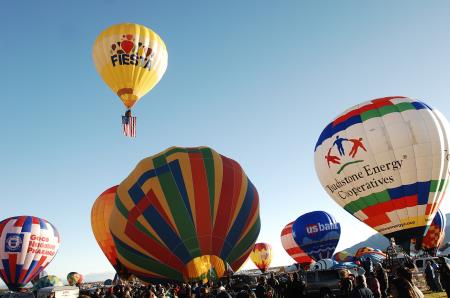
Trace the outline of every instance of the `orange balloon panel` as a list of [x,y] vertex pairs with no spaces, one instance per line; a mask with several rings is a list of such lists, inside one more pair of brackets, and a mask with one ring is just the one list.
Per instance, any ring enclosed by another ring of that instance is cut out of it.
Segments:
[[263,272],[265,272],[269,267],[272,260],[272,249],[270,245],[266,243],[256,243],[250,255],[250,258],[258,268],[259,269]]
[[92,208],[91,215],[91,222],[92,230],[99,246],[113,267],[118,271],[117,253],[114,242],[111,235],[109,225],[109,221],[112,209],[114,205],[114,199],[116,195],[117,186],[114,186],[103,192],[97,199],[94,204]]

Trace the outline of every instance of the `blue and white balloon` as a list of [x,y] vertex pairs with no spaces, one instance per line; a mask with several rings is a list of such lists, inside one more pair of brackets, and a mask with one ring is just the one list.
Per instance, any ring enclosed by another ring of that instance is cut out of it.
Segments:
[[312,258],[316,261],[323,259],[331,258],[339,241],[341,231],[339,223],[329,214],[323,211],[313,211],[300,216],[295,221],[292,228],[294,240],[300,247],[304,251]]

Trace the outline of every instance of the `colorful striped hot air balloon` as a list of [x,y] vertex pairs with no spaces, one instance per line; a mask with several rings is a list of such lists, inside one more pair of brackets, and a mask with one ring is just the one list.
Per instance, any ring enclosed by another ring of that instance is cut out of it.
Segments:
[[299,245],[299,247],[303,250],[313,259],[316,261],[323,259],[331,258],[339,241],[341,231],[339,222],[338,224],[333,216],[323,211],[314,211],[302,215],[296,219],[292,227],[294,241]]
[[283,247],[288,254],[299,264],[304,268],[308,268],[315,261],[305,253],[298,245],[295,241],[292,234],[292,226],[294,222],[291,222],[284,227],[281,233],[281,242]]
[[0,273],[1,277],[10,290],[17,291],[21,289],[37,275],[50,263],[57,253],[60,243],[60,237],[58,232],[54,226],[44,219],[32,216],[19,216],[6,219],[0,222]]
[[[209,275],[219,277],[228,270],[222,270],[229,264],[233,270],[237,270],[246,260],[252,249],[260,231],[259,202],[257,191],[237,162],[222,155],[207,147],[185,148],[173,147],[141,161],[125,180],[119,185],[115,202],[110,221],[110,228],[117,250],[119,260],[132,274],[145,281],[151,282],[173,280],[199,280]],[[216,262],[219,257],[222,263]]]
[[321,183],[325,190],[337,203],[354,216],[388,238],[394,238],[409,253],[411,238],[421,238],[435,215],[442,200],[448,181],[449,170],[448,157],[448,122],[441,113],[422,102],[404,97],[397,96],[376,99],[354,106],[333,120],[322,132],[315,147],[315,167]]
[[93,205],[91,212],[91,227],[98,244],[104,254],[121,278],[126,279],[130,276],[126,269],[122,266],[118,260],[115,244],[111,235],[109,224],[111,214],[114,204],[114,200],[116,196],[117,186],[113,186],[102,193],[96,200]]
[[423,239],[422,246],[424,250],[429,250],[429,251],[437,249],[441,245],[443,241],[445,236],[446,218],[439,208],[432,222]]
[[270,244],[266,243],[256,243],[253,249],[250,254],[250,258],[256,266],[262,273],[266,272],[269,267],[272,260],[272,248]]
[[83,281],[84,278],[82,274],[75,272],[70,272],[67,276],[67,280],[69,285],[71,286],[75,286],[75,285],[79,286]]

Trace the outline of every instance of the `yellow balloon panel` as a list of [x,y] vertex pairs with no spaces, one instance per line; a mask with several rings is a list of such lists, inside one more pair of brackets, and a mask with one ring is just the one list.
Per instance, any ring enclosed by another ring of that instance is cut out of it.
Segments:
[[226,266],[223,260],[217,256],[211,255],[203,255],[194,259],[186,265],[186,272],[185,276],[190,280],[201,280],[206,283],[209,280],[213,280],[222,277],[226,272]]
[[157,84],[164,74],[167,68],[168,59],[168,55],[166,47],[162,39],[154,32],[150,29],[142,25],[125,23],[111,26],[100,34],[95,42],[93,50],[93,58],[97,71],[105,82],[119,97],[127,108],[131,108],[139,99],[153,88]]

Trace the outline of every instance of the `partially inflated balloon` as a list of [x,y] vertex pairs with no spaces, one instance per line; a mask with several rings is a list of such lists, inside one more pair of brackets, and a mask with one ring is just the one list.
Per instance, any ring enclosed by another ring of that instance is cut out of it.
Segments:
[[435,216],[423,239],[422,245],[423,249],[428,250],[433,250],[437,248],[441,245],[443,241],[445,236],[446,218],[444,214],[439,209]]
[[321,184],[330,196],[349,213],[387,237],[392,237],[409,252],[410,238],[422,237],[426,228],[431,222],[441,202],[447,185],[449,172],[448,155],[448,123],[441,113],[422,102],[403,97],[387,97],[369,101],[355,106],[341,114],[328,125],[321,134],[315,148],[315,165]]
[[164,74],[166,70],[168,61],[168,56],[166,47],[162,39],[154,32],[150,29],[142,25],[125,23],[111,26],[101,33],[96,39],[93,50],[93,58],[97,71],[105,82],[112,90],[121,99],[125,106],[129,109],[144,95],[148,92],[157,84]]
[[33,290],[36,291],[43,288],[48,287],[64,286],[63,285],[63,283],[57,276],[53,275],[48,275],[39,279],[33,286]]
[[103,284],[106,286],[112,285],[113,284],[113,280],[112,279],[109,279],[105,280]]
[[56,254],[60,244],[60,237],[58,232],[54,226],[44,219],[31,216],[19,216],[9,218],[0,222],[0,271],[1,277],[10,290],[16,291],[25,286],[34,276],[39,274],[52,260]]
[[91,227],[98,244],[110,263],[121,277],[127,279],[129,275],[118,260],[115,245],[110,232],[109,223],[112,209],[114,205],[114,201],[116,194],[117,186],[113,186],[102,193],[96,200],[93,205],[91,212]]
[[238,163],[206,147],[186,148],[172,147],[156,155],[142,160],[124,181],[119,185],[115,202],[110,221],[110,228],[121,263],[133,274],[145,281],[166,280],[188,280],[203,279],[206,273],[215,271],[220,278],[217,262],[207,260],[214,260],[216,256],[236,270],[246,261],[260,231],[259,202],[257,191]]
[[330,269],[334,266],[338,264],[337,261],[333,260],[329,258],[325,259],[322,259],[317,262],[312,266],[312,270],[323,270]]
[[386,258],[386,254],[380,250],[369,247],[360,247],[355,254],[355,258],[362,260],[369,258],[373,261],[377,263],[379,263]]
[[283,247],[290,256],[299,264],[305,268],[309,268],[309,266],[315,261],[305,253],[298,245],[293,238],[292,229],[293,221],[283,228],[281,235],[281,242]]
[[361,260],[368,258],[370,258],[371,259],[373,263],[382,263],[386,258],[386,254],[382,253],[383,254],[372,252],[365,254],[361,257]]
[[386,259],[386,254],[380,250],[369,247],[360,247],[355,254],[355,258],[356,258],[362,261],[367,259],[368,258],[372,260],[372,262],[377,263],[382,263],[382,261]]
[[253,249],[250,254],[250,258],[256,266],[257,268],[261,270],[262,273],[266,272],[269,267],[272,260],[272,248],[270,244],[264,243],[256,243]]
[[345,251],[341,251],[334,254],[332,258],[334,260],[341,263],[346,262],[353,262],[354,260],[354,256],[350,253],[344,250]]
[[450,248],[450,242],[446,242],[448,243],[444,243],[439,249],[440,252],[444,252],[446,249]]
[[71,272],[67,275],[67,279],[68,283],[70,286],[79,285],[83,282],[83,275],[79,273],[75,272]]
[[292,227],[294,241],[299,245],[299,247],[303,250],[313,259],[317,261],[321,259],[331,258],[339,241],[341,231],[340,226],[331,215],[323,211],[314,211],[305,214],[297,218]]
[[41,280],[41,278],[46,276],[49,274],[45,271],[47,270],[42,270],[39,274],[35,275],[30,281],[33,285],[37,283],[40,278]]
[[365,254],[372,252],[376,251],[375,250],[374,248],[370,247],[361,247],[356,251],[355,256],[357,258],[359,258]]

